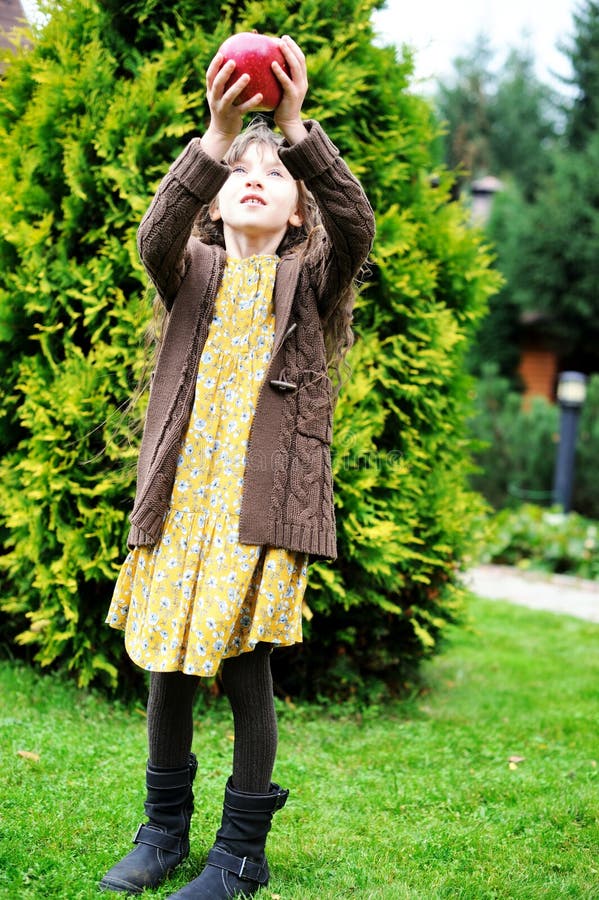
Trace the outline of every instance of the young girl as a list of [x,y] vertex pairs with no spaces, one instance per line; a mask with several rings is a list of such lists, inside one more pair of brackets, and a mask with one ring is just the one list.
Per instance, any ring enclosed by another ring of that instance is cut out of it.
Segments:
[[172,897],[213,900],[252,895],[270,878],[264,848],[274,812],[283,806],[289,793],[271,782],[278,741],[269,656],[272,648],[301,641],[301,611],[309,557],[336,557],[330,452],[334,393],[329,375],[351,343],[352,287],[370,251],[374,232],[373,212],[360,186],[318,124],[300,119],[308,84],[304,54],[287,35],[279,41],[291,74],[272,63],[284,95],[273,116],[282,136],[255,122],[242,133],[243,115],[261,103],[260,93],[238,106],[234,103],[249,81],[247,74],[225,90],[235,64],[216,55],[205,76],[211,121],[202,139],[193,139],[165,176],[138,232],[140,255],[167,313],[151,389],[138,467],[138,482],[128,542],[130,551],[119,576],[107,621],[124,632],[129,657],[150,672],[146,817],[134,838],[135,848],[104,876],[101,888],[134,893],[159,884],[188,854],[196,758],[191,752],[194,697],[200,678],[221,672],[223,688],[232,708],[235,733],[232,774],[225,787],[222,821],[202,874]]

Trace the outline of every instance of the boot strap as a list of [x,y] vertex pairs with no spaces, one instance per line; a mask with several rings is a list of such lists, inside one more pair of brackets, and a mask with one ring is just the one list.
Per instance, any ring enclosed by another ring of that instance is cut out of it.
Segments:
[[246,857],[241,858],[213,847],[209,852],[207,859],[207,864],[212,865],[230,872],[236,875],[240,879],[253,881],[262,884],[266,884],[269,879],[269,874],[265,859],[263,863],[257,863]]
[[163,832],[142,823],[139,826],[133,839],[133,843],[138,844],[144,844],[176,854],[181,854],[182,850],[180,837]]

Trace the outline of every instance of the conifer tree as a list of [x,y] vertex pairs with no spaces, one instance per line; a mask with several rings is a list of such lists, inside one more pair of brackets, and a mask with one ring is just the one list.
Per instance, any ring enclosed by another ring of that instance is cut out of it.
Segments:
[[564,50],[569,58],[572,69],[572,75],[569,81],[575,92],[574,100],[568,114],[567,133],[570,147],[581,150],[587,143],[590,137],[599,131],[599,2],[595,0],[585,0],[574,13],[574,33],[569,42],[564,46]]
[[555,92],[538,80],[534,70],[534,58],[528,48],[511,48],[498,69],[488,37],[483,34],[479,36],[468,51],[455,59],[453,77],[439,84],[435,101],[438,112],[445,125],[445,134],[442,142],[445,162],[451,170],[456,170],[463,186],[467,188],[472,179],[491,174],[507,181],[514,181],[527,199],[531,199],[549,166],[549,152],[557,141],[559,120],[558,107],[559,99]]
[[144,372],[144,332],[151,318],[151,299],[135,247],[136,227],[162,175],[190,137],[206,125],[204,70],[223,39],[235,30],[293,34],[307,54],[311,86],[304,112],[322,122],[364,185],[377,214],[378,232],[369,278],[358,300],[355,317],[357,340],[350,359],[353,372],[336,410],[334,452],[340,555],[335,564],[315,563],[311,569],[306,626],[308,641],[277,674],[294,691],[352,690],[374,671],[387,682],[398,681],[425,656],[436,651],[447,624],[458,616],[462,594],[458,572],[469,549],[480,500],[466,486],[470,449],[466,430],[470,385],[463,366],[464,352],[497,282],[486,249],[459,204],[450,203],[451,178],[433,168],[431,150],[438,128],[428,103],[410,91],[411,57],[376,43],[369,19],[376,0],[313,0],[231,3],[148,0],[63,0],[29,49],[8,63],[0,93],[0,347],[1,530],[4,632],[32,650],[38,663],[68,665],[82,683],[117,681],[123,638],[102,623],[124,548],[143,398],[127,416],[122,412]]
[[[523,203],[514,191],[508,192],[497,205],[488,232],[497,248],[500,267],[506,279],[505,289],[494,300],[495,309],[512,309],[512,325],[517,326],[518,317],[525,313],[542,319],[544,333],[558,355],[561,369],[574,368],[588,373],[599,371],[599,326],[596,313],[599,258],[597,251],[597,211],[599,207],[599,188],[596,175],[599,158],[599,102],[596,88],[599,84],[599,2],[587,0],[574,17],[574,34],[568,50],[573,72],[571,83],[574,92],[567,111],[564,140],[552,147],[549,170],[542,178],[531,202]],[[498,320],[495,313],[485,321],[484,332],[488,333]]]

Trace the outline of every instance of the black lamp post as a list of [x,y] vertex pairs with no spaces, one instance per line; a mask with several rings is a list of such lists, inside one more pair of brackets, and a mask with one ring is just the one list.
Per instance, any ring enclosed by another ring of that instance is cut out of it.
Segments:
[[569,512],[572,494],[574,471],[576,436],[580,411],[586,397],[586,376],[578,372],[571,371],[561,373],[558,380],[557,397],[561,409],[560,426],[560,436],[555,468],[553,491],[553,503],[559,505],[565,513]]

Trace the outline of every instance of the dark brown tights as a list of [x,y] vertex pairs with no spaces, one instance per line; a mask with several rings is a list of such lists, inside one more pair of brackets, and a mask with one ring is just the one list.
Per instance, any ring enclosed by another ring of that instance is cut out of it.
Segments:
[[[238,790],[253,793],[268,793],[277,750],[278,735],[270,661],[270,645],[259,643],[254,650],[225,660],[222,667],[222,683],[233,713],[235,737],[233,759],[233,785]],[[148,727],[149,760],[153,766],[161,768],[178,768],[186,765],[192,745],[193,731],[193,704],[200,677],[177,672],[167,673],[154,673],[150,674],[150,685],[147,711]]]

